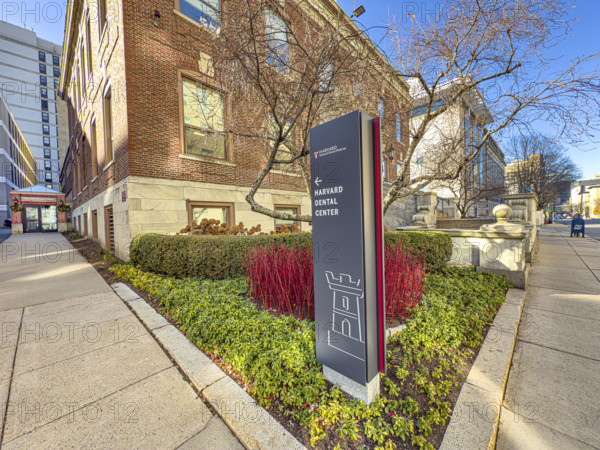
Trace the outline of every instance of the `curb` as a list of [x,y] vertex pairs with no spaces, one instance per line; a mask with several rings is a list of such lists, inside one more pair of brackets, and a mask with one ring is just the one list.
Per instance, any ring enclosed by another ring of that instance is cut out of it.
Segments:
[[199,391],[205,401],[211,405],[246,449],[286,448],[301,449],[306,448],[264,409],[257,404],[252,397],[230,378],[185,336],[124,283],[116,283],[111,286],[116,293],[133,311]]
[[507,292],[504,303],[500,308],[462,388],[440,447],[441,450],[472,448],[494,449],[499,423],[500,411],[504,396],[526,294],[526,290],[510,288]]

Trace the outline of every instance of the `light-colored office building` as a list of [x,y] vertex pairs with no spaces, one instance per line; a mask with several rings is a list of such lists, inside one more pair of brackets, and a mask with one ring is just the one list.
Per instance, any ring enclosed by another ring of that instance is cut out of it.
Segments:
[[0,166],[1,170],[0,175],[0,225],[3,225],[5,220],[11,217],[9,207],[11,191],[30,187],[36,185],[35,166],[35,161],[15,120],[2,96],[0,96]]
[[0,21],[0,93],[5,100],[35,159],[37,182],[47,188],[58,190],[60,185],[59,181],[60,169],[68,143],[68,134],[65,123],[66,105],[57,93],[60,74],[60,66],[61,46],[37,37],[35,31]]

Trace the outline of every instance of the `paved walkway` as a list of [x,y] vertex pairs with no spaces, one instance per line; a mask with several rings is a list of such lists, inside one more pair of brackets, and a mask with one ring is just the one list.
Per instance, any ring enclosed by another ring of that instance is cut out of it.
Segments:
[[218,416],[213,415],[133,313],[96,272],[73,248],[63,236],[58,234],[14,235],[0,245],[0,445],[3,449],[84,447],[89,448],[238,448],[242,447]]
[[569,229],[561,225],[552,225],[541,228],[539,254],[530,274],[529,285],[502,411],[496,449],[600,449],[600,243],[595,240],[569,237]]

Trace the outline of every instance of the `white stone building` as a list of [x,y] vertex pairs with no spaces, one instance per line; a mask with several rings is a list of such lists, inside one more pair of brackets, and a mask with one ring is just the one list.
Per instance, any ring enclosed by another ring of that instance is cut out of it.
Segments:
[[[486,126],[493,123],[493,118],[480,92],[476,90],[473,94],[465,95],[460,103],[456,102],[428,125],[410,162],[411,179],[440,172],[449,173],[456,168],[465,155],[474,152],[474,148],[480,144],[486,131]],[[468,181],[435,181],[423,189],[427,192],[434,192],[438,198],[437,209],[445,216],[457,216],[457,204],[464,201],[463,194],[473,199],[468,206],[468,216],[478,217],[491,215],[491,211],[500,201],[504,183],[504,155],[495,140],[490,136],[470,165],[466,176]],[[411,113],[411,140],[424,118],[428,107],[428,98],[420,88],[413,82],[411,86],[411,94],[415,100],[415,106]],[[453,80],[437,88],[438,96],[431,108],[431,113],[446,105],[447,95],[457,86]],[[467,188],[461,188],[466,183]]]

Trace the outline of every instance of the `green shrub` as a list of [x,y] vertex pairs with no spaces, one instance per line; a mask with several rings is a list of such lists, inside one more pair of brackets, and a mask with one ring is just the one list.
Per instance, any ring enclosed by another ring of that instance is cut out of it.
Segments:
[[133,239],[130,249],[130,258],[133,264],[147,271],[179,278],[196,277],[211,279],[215,280],[235,278],[244,276],[243,266],[246,250],[259,246],[265,246],[275,243],[282,245],[312,245],[312,234],[248,236],[178,236],[155,234],[142,234]]
[[428,270],[436,272],[442,269],[450,259],[452,254],[452,244],[450,236],[444,232],[432,231],[398,231],[394,232],[389,232],[385,233],[386,243],[391,243],[395,247],[401,238],[404,248],[419,254],[424,251],[425,257],[425,265]]
[[[130,256],[132,263],[143,270],[179,278],[196,277],[218,280],[244,276],[243,268],[246,250],[259,246],[267,246],[272,244],[288,246],[312,246],[312,233],[299,234],[252,236],[178,236],[155,234],[142,234],[133,239],[130,249]],[[451,238],[443,232],[404,232],[389,232],[385,234],[386,242],[391,242],[395,246],[401,238],[405,249],[421,252],[425,250],[425,262],[428,270],[436,271],[442,268],[450,258],[452,249]]]

